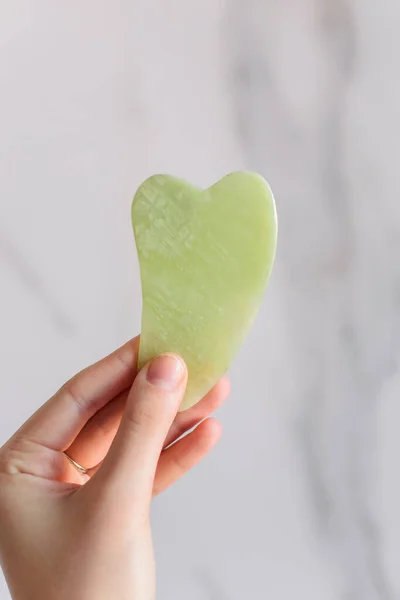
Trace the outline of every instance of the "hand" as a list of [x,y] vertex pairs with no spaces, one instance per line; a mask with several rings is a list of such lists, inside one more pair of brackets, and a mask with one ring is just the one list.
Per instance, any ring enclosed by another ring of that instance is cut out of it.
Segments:
[[[206,419],[184,438],[178,439],[206,417],[226,399],[230,383],[225,378],[196,406],[183,413],[177,413],[186,386],[187,372],[183,361],[174,355],[162,355],[136,374],[138,338],[74,377],[28,420],[0,451],[0,559],[14,600],[152,600],[155,596],[155,577],[149,515],[151,497],[166,489],[207,454],[221,436],[220,424],[214,419]],[[70,460],[68,456],[88,471],[82,474]]]

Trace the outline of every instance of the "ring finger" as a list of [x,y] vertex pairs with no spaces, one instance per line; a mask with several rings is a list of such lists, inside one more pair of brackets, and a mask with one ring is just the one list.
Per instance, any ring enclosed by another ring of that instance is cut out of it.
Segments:
[[[121,420],[129,390],[125,390],[112,401],[95,414],[88,422],[71,445],[66,451],[67,455],[77,463],[89,470],[93,469],[103,461],[109,449],[118,429]],[[229,380],[224,376],[198,404],[186,411],[177,414],[165,441],[165,446],[168,446],[216,410],[226,399],[229,393]]]

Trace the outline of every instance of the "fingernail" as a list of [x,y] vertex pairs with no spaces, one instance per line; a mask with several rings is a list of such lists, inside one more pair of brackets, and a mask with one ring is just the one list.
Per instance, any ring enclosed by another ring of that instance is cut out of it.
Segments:
[[170,354],[164,354],[154,358],[147,370],[147,379],[151,384],[169,391],[173,391],[178,385],[182,379],[184,374],[184,366],[182,361],[174,355]]

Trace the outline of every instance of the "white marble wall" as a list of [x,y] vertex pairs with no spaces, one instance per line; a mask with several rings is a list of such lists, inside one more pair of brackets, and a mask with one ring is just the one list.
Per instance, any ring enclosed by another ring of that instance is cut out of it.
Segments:
[[[138,332],[140,317],[140,288],[129,215],[131,198],[139,182],[154,172],[170,172],[206,186],[227,172],[246,166],[267,176],[277,196],[280,224],[280,243],[275,272],[259,319],[232,370],[233,390],[229,404],[220,412],[226,434],[214,454],[154,505],[154,521],[159,570],[159,598],[165,600],[293,600],[395,600],[400,598],[400,489],[397,457],[400,453],[399,421],[400,245],[400,107],[400,4],[395,0],[212,0],[92,0],[61,2],[50,0],[0,1],[0,272],[1,276],[0,347],[0,443],[70,375]],[[9,598],[3,583],[0,600]]]

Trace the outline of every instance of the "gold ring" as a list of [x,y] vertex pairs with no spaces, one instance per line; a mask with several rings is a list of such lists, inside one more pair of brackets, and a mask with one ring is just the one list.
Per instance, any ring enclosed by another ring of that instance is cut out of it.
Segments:
[[75,461],[65,452],[63,452],[63,453],[73,466],[82,474],[86,475],[88,474],[88,470],[84,467],[79,464]]

